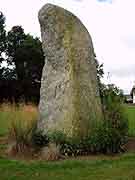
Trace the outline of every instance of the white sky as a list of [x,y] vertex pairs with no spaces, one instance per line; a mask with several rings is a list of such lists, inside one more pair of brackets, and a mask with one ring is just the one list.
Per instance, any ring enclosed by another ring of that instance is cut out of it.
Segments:
[[[39,10],[44,4],[48,3],[52,3],[60,6],[65,8],[69,10],[79,17],[87,28],[91,35],[93,41],[96,54],[98,59],[100,63],[104,63],[105,77],[105,81],[109,82],[114,83],[119,87],[123,89],[125,93],[129,92],[134,84],[135,78],[135,23],[134,19],[135,15],[135,0],[21,0],[0,0],[0,11],[2,11],[6,17],[6,21],[7,29],[10,30],[12,26],[17,25],[22,25],[26,33],[30,33],[33,35],[40,37],[40,29],[37,16]],[[110,77],[107,81],[107,72],[110,72]]]

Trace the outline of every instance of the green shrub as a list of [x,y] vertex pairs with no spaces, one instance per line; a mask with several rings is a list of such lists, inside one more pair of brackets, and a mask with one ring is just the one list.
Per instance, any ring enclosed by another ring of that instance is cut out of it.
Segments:
[[74,156],[78,154],[79,150],[79,141],[76,139],[69,137],[66,136],[63,132],[59,131],[53,131],[55,132],[48,133],[49,142],[51,143],[55,143],[57,147],[58,145],[60,148],[60,153],[63,155],[70,156]]
[[35,131],[32,136],[32,144],[33,144],[35,148],[41,148],[48,145],[49,141],[49,137],[41,131]]
[[65,142],[66,143],[61,144],[60,149],[61,154],[68,156],[74,156],[81,155],[81,150],[82,150],[81,146],[80,141],[76,140],[78,139],[71,138],[67,138]]
[[126,141],[126,137],[121,134],[118,129],[110,127],[106,124],[103,124],[95,130],[92,134],[92,135],[89,139],[89,141],[91,152],[109,153],[116,153],[120,152],[124,150],[123,147],[123,146]]
[[67,137],[63,132],[59,131],[55,131],[51,133],[48,133],[48,137],[50,142],[52,143],[56,143],[56,145],[63,144],[66,142],[67,138]]
[[65,142],[61,144],[61,151],[63,154],[70,155],[83,155],[93,153],[115,153],[119,152],[124,151],[124,145],[127,139],[128,129],[128,121],[126,116],[124,112],[123,104],[123,97],[122,93],[118,88],[113,85],[109,85],[107,86],[101,86],[105,88],[103,89],[102,90],[102,101],[104,116],[104,121],[100,124],[98,124],[96,128],[94,128],[90,135],[86,138],[81,140],[78,140],[73,138],[69,139],[69,138],[65,140]]
[[68,156],[87,155],[91,153],[117,153],[123,151],[124,151],[124,145],[126,141],[128,132],[128,121],[125,114],[124,113],[124,109],[122,104],[123,100],[122,92],[116,87],[113,85],[109,85],[107,86],[102,86],[102,103],[104,115],[104,121],[103,121],[99,124],[97,124],[95,128],[93,128],[92,132],[84,139],[79,139],[72,137],[72,138],[67,137],[63,132],[57,131],[52,132],[54,133],[49,133],[45,135],[44,136],[42,132],[39,132],[32,137],[34,141],[37,146],[42,147],[48,145],[49,143],[53,143],[60,147],[60,150],[61,154]]
[[[112,85],[107,85],[109,86],[104,86],[104,88],[102,90],[102,101],[104,116],[104,122],[96,133],[98,134],[99,134],[99,145],[102,150],[103,148],[105,152],[109,151],[110,152],[117,152],[121,151],[121,149],[126,141],[127,136],[128,132],[128,120],[126,115],[124,111],[123,102],[123,96],[122,91],[117,88],[116,86]],[[95,134],[95,133],[93,134],[94,136]]]

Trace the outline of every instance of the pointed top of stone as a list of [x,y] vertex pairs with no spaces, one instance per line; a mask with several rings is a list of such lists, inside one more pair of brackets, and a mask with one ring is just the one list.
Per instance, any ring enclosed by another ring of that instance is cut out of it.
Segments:
[[[45,4],[39,11],[39,18],[40,16],[40,15],[44,14],[46,11],[46,14],[48,10],[49,11],[53,9],[60,9],[66,11],[67,11],[67,10],[59,6],[49,3]],[[68,10],[68,12],[69,12],[69,11]]]
[[[80,23],[87,32],[89,35],[89,33],[86,27],[85,26],[77,16],[71,12],[66,9],[64,9],[64,8],[57,5],[51,4],[52,3],[48,3],[44,5],[39,11],[38,16],[40,24],[42,24],[42,20],[44,22],[47,17],[47,16],[51,16],[56,19],[58,16],[62,16],[66,18],[67,21],[67,17],[71,18],[71,16],[74,21],[78,21],[78,23]],[[59,23],[61,23],[60,21]]]

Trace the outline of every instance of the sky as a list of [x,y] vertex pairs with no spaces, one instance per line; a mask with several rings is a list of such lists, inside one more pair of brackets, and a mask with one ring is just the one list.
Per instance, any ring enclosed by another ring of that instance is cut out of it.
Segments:
[[20,25],[24,28],[25,32],[40,37],[40,28],[38,20],[38,11],[43,5],[47,3],[51,3],[62,7],[70,11],[79,17],[88,30],[92,38],[96,55],[99,62],[104,64],[104,69],[105,73],[104,78],[104,82],[109,83],[113,83],[125,91],[123,92],[128,94],[135,83],[135,24],[134,20],[135,14],[135,0],[21,0],[23,1],[15,0],[0,0],[0,11],[2,11],[6,17],[6,27],[8,31],[15,25]]

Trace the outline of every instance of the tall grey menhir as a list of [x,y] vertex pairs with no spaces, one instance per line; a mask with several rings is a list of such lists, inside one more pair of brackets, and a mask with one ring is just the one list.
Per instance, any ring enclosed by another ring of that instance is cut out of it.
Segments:
[[98,83],[97,78],[96,63],[94,57],[94,51],[92,41],[90,36],[87,30],[78,18],[68,11],[55,5],[47,4],[39,11],[39,21],[40,21],[43,49],[45,57],[45,63],[42,75],[40,95],[39,112],[38,129],[46,132],[61,131],[69,136],[73,137],[73,136],[81,138],[85,137],[90,134],[92,128],[96,123],[102,119],[102,111],[99,93]]

